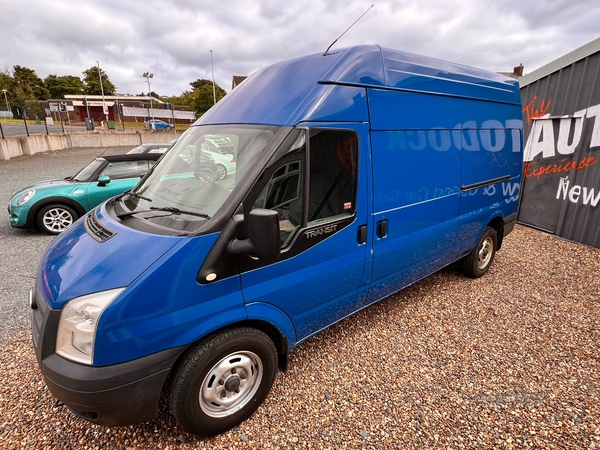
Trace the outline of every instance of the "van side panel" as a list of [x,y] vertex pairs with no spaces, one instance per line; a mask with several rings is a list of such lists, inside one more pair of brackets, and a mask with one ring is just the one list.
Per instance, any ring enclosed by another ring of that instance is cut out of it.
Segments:
[[[490,199],[483,189],[473,195],[473,189],[462,190],[466,186],[501,178],[506,182],[518,183],[520,175],[520,143],[517,133],[505,129],[510,120],[515,118],[516,105],[449,96],[377,89],[368,89],[372,144],[374,216],[375,228],[374,261],[369,302],[398,290],[461,257],[467,251],[459,243],[465,241],[469,251],[482,229],[482,223],[495,215],[502,217],[506,215],[504,209],[498,204],[502,197]],[[387,222],[387,235],[379,235],[378,223]],[[466,229],[470,230],[467,237],[462,236]]]
[[[495,217],[501,217],[503,220],[517,212],[522,171],[522,120],[511,120],[509,116],[498,116],[494,119],[489,119],[478,125],[475,120],[464,124],[461,131],[462,141],[462,171],[461,194],[459,217],[459,239],[463,241],[463,251],[467,251],[474,245],[483,228]],[[518,108],[514,108],[517,115]]]

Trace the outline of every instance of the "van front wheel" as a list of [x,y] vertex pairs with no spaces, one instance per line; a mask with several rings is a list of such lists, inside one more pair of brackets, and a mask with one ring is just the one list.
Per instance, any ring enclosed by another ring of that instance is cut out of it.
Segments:
[[169,397],[171,411],[180,425],[188,432],[202,436],[211,436],[224,432],[246,419],[257,409],[267,396],[275,379],[277,368],[277,354],[274,344],[267,335],[258,330],[250,328],[238,328],[224,331],[198,344],[190,350],[175,370],[170,384]]
[[461,268],[464,274],[472,278],[479,278],[487,273],[493,261],[497,247],[497,233],[495,229],[491,227],[486,227],[483,232],[475,248],[465,257],[461,261],[462,266]]

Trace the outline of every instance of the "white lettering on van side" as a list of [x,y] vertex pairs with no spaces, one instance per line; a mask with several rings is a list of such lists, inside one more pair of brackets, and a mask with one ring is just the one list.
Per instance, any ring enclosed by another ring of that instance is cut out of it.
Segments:
[[520,183],[516,182],[512,183],[502,183],[502,191],[505,203],[507,204],[518,201],[519,199]]
[[479,132],[482,146],[487,150],[491,152],[496,152],[501,151],[504,147],[506,139],[504,127],[502,123],[496,120],[488,120],[483,122],[481,131]]
[[578,185],[574,185],[569,188],[570,182],[568,176],[560,179],[556,196],[556,199],[560,199],[562,195],[562,201],[567,199],[572,203],[577,204],[581,199],[583,204],[584,205],[597,206],[600,201],[600,191],[596,193],[594,188],[589,188]]
[[502,187],[503,195],[504,197],[518,195],[518,192],[520,188],[520,183],[516,182],[512,183],[502,183]]
[[450,135],[450,131],[446,129],[435,128],[432,130],[428,131],[428,138],[430,145],[434,150],[439,151],[448,151],[452,146],[452,140]]
[[[583,132],[583,127],[585,120],[594,119],[591,140],[589,148],[600,147],[600,104],[576,112],[570,117],[561,118],[557,137],[554,133],[553,121],[549,118],[541,118],[533,122],[525,147],[524,156],[524,162],[531,162],[535,157],[541,154],[543,158],[552,158],[557,154],[568,155],[573,154],[580,143]],[[569,136],[573,136],[570,143]]]
[[413,150],[418,151],[426,149],[428,145],[436,151],[445,152],[453,148],[460,150],[473,151],[480,151],[482,148],[490,152],[500,152],[505,146],[507,139],[506,133],[511,133],[512,152],[521,152],[521,134],[522,120],[511,119],[505,121],[505,124],[497,120],[486,120],[479,127],[476,121],[469,121],[457,124],[451,129],[436,127],[426,130],[410,130],[399,133],[387,133],[389,140],[385,149],[389,151],[400,150]]
[[305,231],[305,235],[307,238],[311,238],[325,234],[329,234],[335,232],[337,228],[338,224],[334,224],[332,225],[325,226],[318,228],[314,229]]

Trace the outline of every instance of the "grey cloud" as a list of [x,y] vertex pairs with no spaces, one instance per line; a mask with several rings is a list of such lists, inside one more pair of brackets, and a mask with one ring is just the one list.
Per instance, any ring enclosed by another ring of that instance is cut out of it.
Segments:
[[[33,69],[43,78],[49,74],[81,76],[82,72],[98,61],[121,93],[139,93],[148,90],[141,73],[153,71],[152,89],[163,95],[176,95],[190,88],[188,82],[212,76],[210,49],[213,53],[215,77],[218,84],[229,91],[232,75],[248,75],[262,67],[286,58],[322,51],[353,23],[372,3],[353,0],[262,1],[224,0],[216,3],[210,0],[108,0],[89,2],[31,0],[27,2],[4,2],[0,16],[3,43],[0,47],[0,68],[19,64]],[[522,62],[529,72],[598,37],[600,13],[595,0],[505,0],[499,2],[428,0],[382,0],[334,45],[339,48],[357,44],[372,43],[428,55],[494,71],[508,71]]]

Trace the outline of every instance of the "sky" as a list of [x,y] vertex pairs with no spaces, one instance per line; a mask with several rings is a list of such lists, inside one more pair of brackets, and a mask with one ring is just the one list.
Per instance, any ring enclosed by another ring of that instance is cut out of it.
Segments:
[[229,93],[233,75],[247,75],[276,62],[306,54],[322,52],[365,12],[374,5],[332,48],[338,49],[361,44],[372,44],[430,56],[497,72],[510,72],[522,62],[526,74],[600,37],[600,10],[597,0],[297,0],[27,0],[0,0],[0,70],[12,71],[13,66],[18,65],[33,69],[42,80],[50,74],[83,76],[82,71],[99,64],[122,95],[148,93],[147,80],[141,75],[145,72],[153,73],[150,89],[160,95],[173,96],[191,89],[189,83],[201,78],[213,80]]

